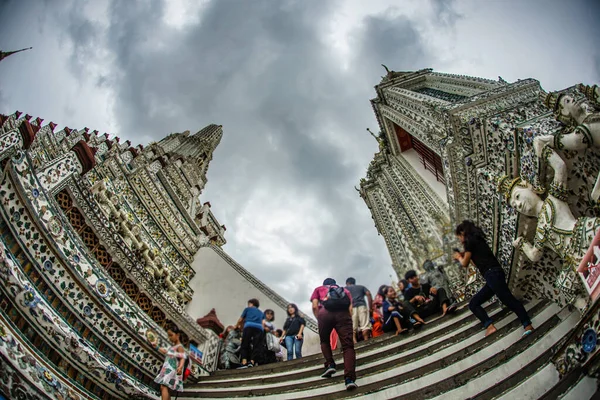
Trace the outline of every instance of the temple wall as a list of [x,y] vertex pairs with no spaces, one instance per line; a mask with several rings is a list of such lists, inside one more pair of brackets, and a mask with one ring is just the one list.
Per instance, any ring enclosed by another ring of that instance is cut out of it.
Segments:
[[[207,314],[214,307],[218,317],[225,327],[236,323],[242,311],[247,305],[247,299],[256,298],[260,301],[260,310],[273,309],[275,313],[275,324],[276,328],[282,328],[286,315],[285,305],[280,305],[259,289],[256,282],[251,282],[252,276],[245,271],[249,278],[244,276],[221,254],[211,247],[202,247],[195,256],[192,266],[196,274],[190,285],[194,293],[193,299],[188,303],[186,312],[194,318],[199,318]],[[318,353],[320,349],[318,334],[306,326],[305,331],[305,342],[303,346],[303,355]],[[305,313],[310,310],[301,310]]]

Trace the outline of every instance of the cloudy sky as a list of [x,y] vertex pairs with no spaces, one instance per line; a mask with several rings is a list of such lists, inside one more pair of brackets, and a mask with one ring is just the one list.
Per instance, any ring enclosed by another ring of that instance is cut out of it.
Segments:
[[288,299],[305,305],[313,287],[329,275],[341,281],[350,275],[374,290],[393,273],[383,239],[378,236],[367,208],[354,189],[378,146],[364,128],[377,129],[369,102],[383,73],[382,63],[397,71],[431,67],[438,71],[503,79],[537,78],[546,90],[560,89],[581,82],[600,83],[599,6],[598,1],[438,0],[423,1],[379,0],[316,1],[204,0],[89,1],[71,0],[0,0],[0,49],[7,50],[33,46],[33,50],[10,57],[0,64],[0,112],[9,113],[19,110],[71,128],[87,127],[145,144],[172,132],[195,131],[212,122],[224,125],[224,136],[208,172],[209,181],[201,200],[211,202],[215,214],[227,227],[225,250],[249,270]]

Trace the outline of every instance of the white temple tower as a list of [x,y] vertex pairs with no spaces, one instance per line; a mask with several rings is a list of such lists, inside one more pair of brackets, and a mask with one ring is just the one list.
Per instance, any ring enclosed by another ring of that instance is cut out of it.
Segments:
[[378,231],[385,239],[392,261],[392,266],[400,277],[409,269],[419,269],[426,259],[438,260],[444,263],[445,236],[450,232],[450,220],[456,220],[461,211],[453,209],[454,203],[448,199],[453,197],[452,182],[448,179],[449,165],[443,162],[447,150],[445,141],[448,137],[449,115],[444,111],[472,96],[500,87],[503,83],[485,79],[437,73],[426,69],[414,72],[389,72],[375,88],[378,96],[370,101],[380,126],[380,134],[377,138],[380,144],[380,149],[369,166],[366,179],[361,180],[361,195],[370,209]]

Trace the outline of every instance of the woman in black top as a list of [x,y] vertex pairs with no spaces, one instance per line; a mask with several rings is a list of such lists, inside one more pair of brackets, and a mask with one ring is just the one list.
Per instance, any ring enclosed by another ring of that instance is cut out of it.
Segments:
[[287,309],[288,318],[286,320],[283,327],[283,333],[280,342],[285,344],[287,352],[287,360],[293,360],[294,352],[297,359],[303,357],[301,352],[303,341],[303,332],[305,325],[305,320],[298,314],[298,307],[294,304],[288,304]]
[[494,254],[486,242],[484,232],[471,221],[466,220],[456,227],[455,234],[464,246],[464,253],[455,251],[454,258],[460,262],[463,267],[467,267],[471,261],[476,265],[487,284],[475,294],[469,303],[469,308],[482,323],[486,331],[485,336],[492,334],[497,330],[493,324],[492,320],[481,305],[495,296],[512,311],[516,313],[525,330],[523,336],[529,335],[533,330],[531,322],[523,305],[510,291],[506,282],[505,274]]

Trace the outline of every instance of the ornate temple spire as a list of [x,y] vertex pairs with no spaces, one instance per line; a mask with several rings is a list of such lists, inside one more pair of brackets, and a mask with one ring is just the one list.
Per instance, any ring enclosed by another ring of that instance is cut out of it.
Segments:
[[202,163],[208,158],[208,159],[212,158],[212,153],[219,144],[223,134],[222,125],[211,124],[205,127],[193,135],[188,137],[183,141],[181,146],[176,151],[183,155],[193,159],[196,159]]
[[5,58],[16,53],[21,52],[32,49],[32,47],[28,47],[30,48],[24,48],[19,50],[4,52],[0,50],[0,61],[1,61]]
[[195,140],[199,139],[209,145],[214,150],[219,144],[223,134],[222,125],[211,124],[207,126],[192,136],[197,139]]
[[204,164],[205,160],[211,160],[213,152],[219,144],[223,134],[222,125],[211,124],[205,127],[196,133],[192,135],[187,131],[180,133],[174,133],[157,143],[163,148],[164,152],[173,155],[177,155],[191,161],[195,160],[200,164]]

